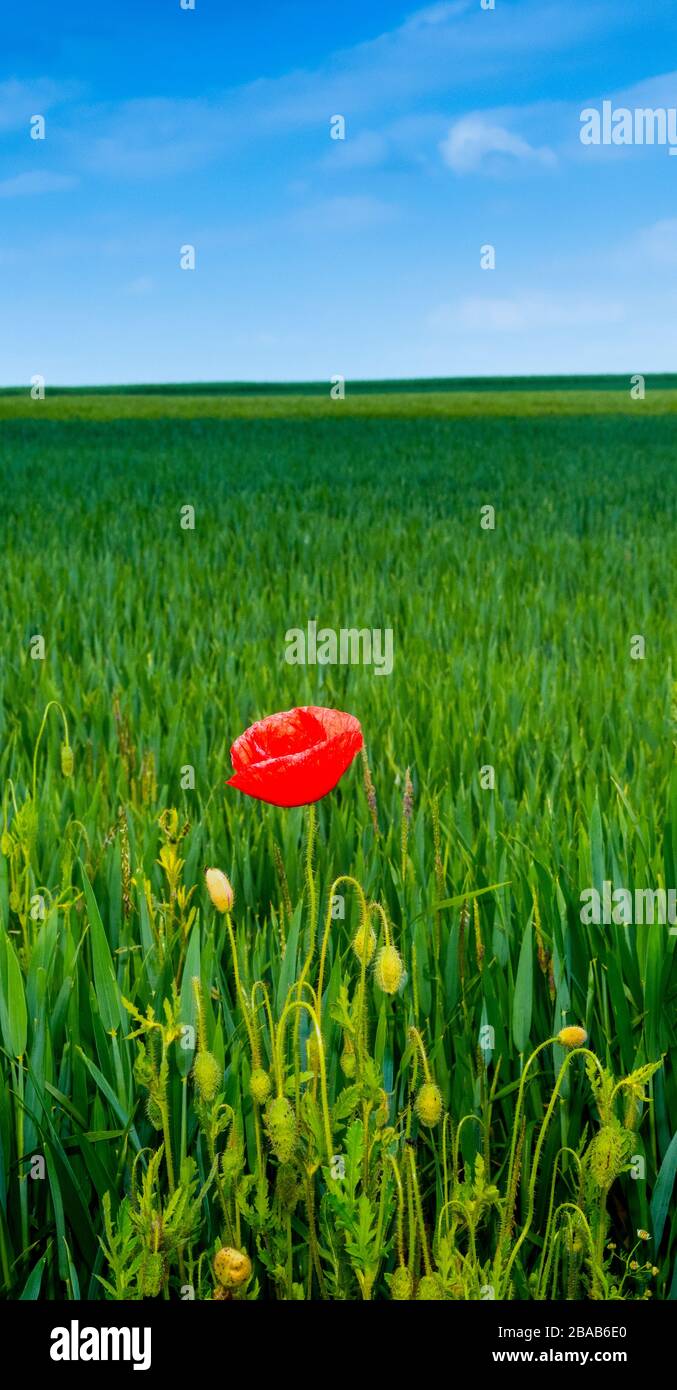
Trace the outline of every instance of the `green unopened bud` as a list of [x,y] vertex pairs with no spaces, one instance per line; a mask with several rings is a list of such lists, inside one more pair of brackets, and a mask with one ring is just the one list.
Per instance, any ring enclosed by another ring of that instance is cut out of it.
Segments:
[[163,1125],[162,1112],[160,1107],[157,1101],[154,1097],[150,1096],[147,1103],[146,1112],[149,1120],[154,1129],[158,1131],[162,1129]]
[[375,977],[378,987],[387,994],[394,995],[400,987],[404,974],[404,968],[402,960],[396,948],[390,944],[382,948],[377,958],[375,968]]
[[204,1050],[197,1053],[193,1067],[193,1078],[201,1099],[206,1102],[211,1102],[219,1089],[222,1073],[221,1068],[217,1060],[211,1052]]
[[362,963],[368,965],[372,959],[376,945],[376,936],[370,922],[359,927],[352,942],[352,948],[358,960]]
[[141,1284],[142,1292],[145,1297],[154,1297],[158,1296],[162,1288],[164,1277],[164,1265],[162,1252],[156,1251],[148,1254],[143,1264],[141,1275]]
[[415,1110],[420,1122],[429,1127],[434,1127],[439,1123],[443,1112],[443,1103],[441,1091],[435,1083],[427,1082],[420,1088],[415,1104]]
[[268,1102],[264,1116],[264,1122],[272,1150],[281,1163],[286,1163],[290,1161],[295,1151],[297,1139],[297,1125],[295,1112],[288,1099],[281,1095]]
[[395,1271],[390,1279],[390,1284],[391,1298],[396,1301],[406,1301],[411,1299],[413,1281],[409,1270],[405,1265],[400,1265]]
[[270,1077],[267,1071],[260,1067],[252,1071],[250,1079],[250,1090],[252,1097],[259,1106],[265,1105],[271,1093],[272,1085]]
[[416,1297],[418,1301],[443,1301],[445,1297],[444,1291],[440,1279],[435,1275],[424,1275],[421,1279],[419,1283]]
[[67,742],[62,742],[61,747],[61,768],[62,774],[66,779],[72,776],[74,768],[74,757],[72,748]]
[[229,1138],[228,1143],[222,1155],[221,1164],[223,1180],[228,1185],[237,1180],[244,1167],[244,1154],[242,1141],[238,1131],[233,1129]]

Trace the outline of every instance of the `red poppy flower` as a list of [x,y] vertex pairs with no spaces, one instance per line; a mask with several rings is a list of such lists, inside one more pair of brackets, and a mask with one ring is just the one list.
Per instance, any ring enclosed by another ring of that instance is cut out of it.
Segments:
[[273,714],[255,723],[237,738],[230,751],[234,772],[228,783],[249,795],[271,804],[287,807],[309,804],[322,798],[335,787],[364,742],[359,721],[350,714],[328,708],[309,706]]

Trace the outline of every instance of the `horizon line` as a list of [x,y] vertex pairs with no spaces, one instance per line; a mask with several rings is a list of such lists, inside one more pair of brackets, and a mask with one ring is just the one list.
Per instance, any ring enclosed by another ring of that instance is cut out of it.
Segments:
[[[677,371],[652,371],[640,373],[633,371],[621,372],[577,373],[526,373],[493,375],[479,374],[464,376],[349,377],[336,375],[328,378],[316,379],[179,380],[63,384],[44,384],[46,395],[74,393],[82,394],[108,392],[143,394],[186,392],[225,394],[257,394],[325,392],[339,379],[352,390],[381,388],[423,390],[508,388],[525,384],[538,387],[559,384],[572,387],[585,383],[627,383],[632,377],[641,376],[646,380],[670,382],[677,386]],[[32,382],[0,385],[0,395],[30,394]]]

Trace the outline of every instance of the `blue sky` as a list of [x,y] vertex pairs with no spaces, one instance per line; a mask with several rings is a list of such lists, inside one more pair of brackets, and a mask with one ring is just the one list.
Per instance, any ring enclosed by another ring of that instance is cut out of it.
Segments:
[[[469,0],[418,7],[395,0],[277,0],[197,0],[194,12],[181,10],[179,0],[32,0],[30,8],[6,3],[0,17],[0,383],[23,384],[38,372],[53,384],[213,380],[272,380],[568,372],[651,372],[677,367],[677,164],[664,147],[582,147],[580,110],[608,99],[631,108],[677,106],[677,8],[660,0],[496,0],[493,12]],[[180,270],[179,247],[196,246],[196,271]],[[480,269],[480,246],[495,245],[496,270]],[[345,117],[346,140],[330,139],[330,117]],[[47,138],[31,140],[30,119],[44,114]]]

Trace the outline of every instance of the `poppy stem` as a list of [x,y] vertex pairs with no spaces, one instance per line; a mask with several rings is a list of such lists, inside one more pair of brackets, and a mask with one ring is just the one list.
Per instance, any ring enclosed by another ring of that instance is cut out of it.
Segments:
[[313,863],[314,848],[316,832],[316,818],[315,805],[311,804],[308,809],[305,869],[306,892],[308,905],[309,927],[309,942],[307,956],[299,979],[298,994],[301,998],[304,983],[310,969],[315,949],[316,925],[316,896]]
[[316,812],[315,805],[311,804],[308,808],[308,822],[306,848],[306,855],[305,874],[311,932],[311,942],[314,946],[316,920],[316,897],[313,860],[316,834]]
[[303,1009],[308,1013],[314,1032],[317,1045],[320,1077],[321,1108],[324,1131],[324,1138],[326,1150],[326,1161],[330,1165],[333,1154],[333,1144],[327,1086],[325,1056],[320,1025],[316,1009],[306,1001],[297,999],[288,1001],[285,1005],[278,1024],[276,1043],[276,1072],[279,1090],[279,1094],[283,1094],[284,1062],[284,1036],[287,1019],[290,1013],[295,1010],[300,1014]]
[[416,1165],[413,1149],[409,1147],[407,1151],[409,1159],[414,1210],[417,1218],[425,1271],[429,1278],[433,1273],[426,1232]]
[[426,1084],[431,1084],[433,1080],[423,1040],[419,1030],[415,1027],[410,1027],[409,1032],[409,1039],[419,1049],[423,1065],[425,1080]]
[[249,1014],[249,1010],[245,993],[242,987],[238,963],[237,946],[230,913],[226,911],[225,919],[230,942],[233,964],[236,998],[240,1005],[250,1046],[252,1057],[256,1054],[256,1046]]
[[257,1018],[257,991],[261,992],[267,1017],[269,1031],[271,1052],[274,1047],[275,1031],[268,990],[265,982],[258,980],[253,985],[251,993],[252,1016],[251,1020],[252,1024],[254,1046],[255,1050],[252,1055],[253,1067],[262,1067],[260,1030]]
[[326,959],[331,926],[334,899],[339,886],[344,883],[349,884],[355,888],[360,904],[360,927],[366,932],[369,920],[369,911],[364,892],[358,880],[346,873],[336,878],[330,887],[327,911],[321,945],[317,991],[317,997],[318,1013],[321,1020],[322,999]]
[[398,1164],[394,1155],[390,1154],[388,1156],[392,1167],[397,1189],[397,1209],[396,1240],[399,1265],[406,1268],[404,1240],[404,1192]]

